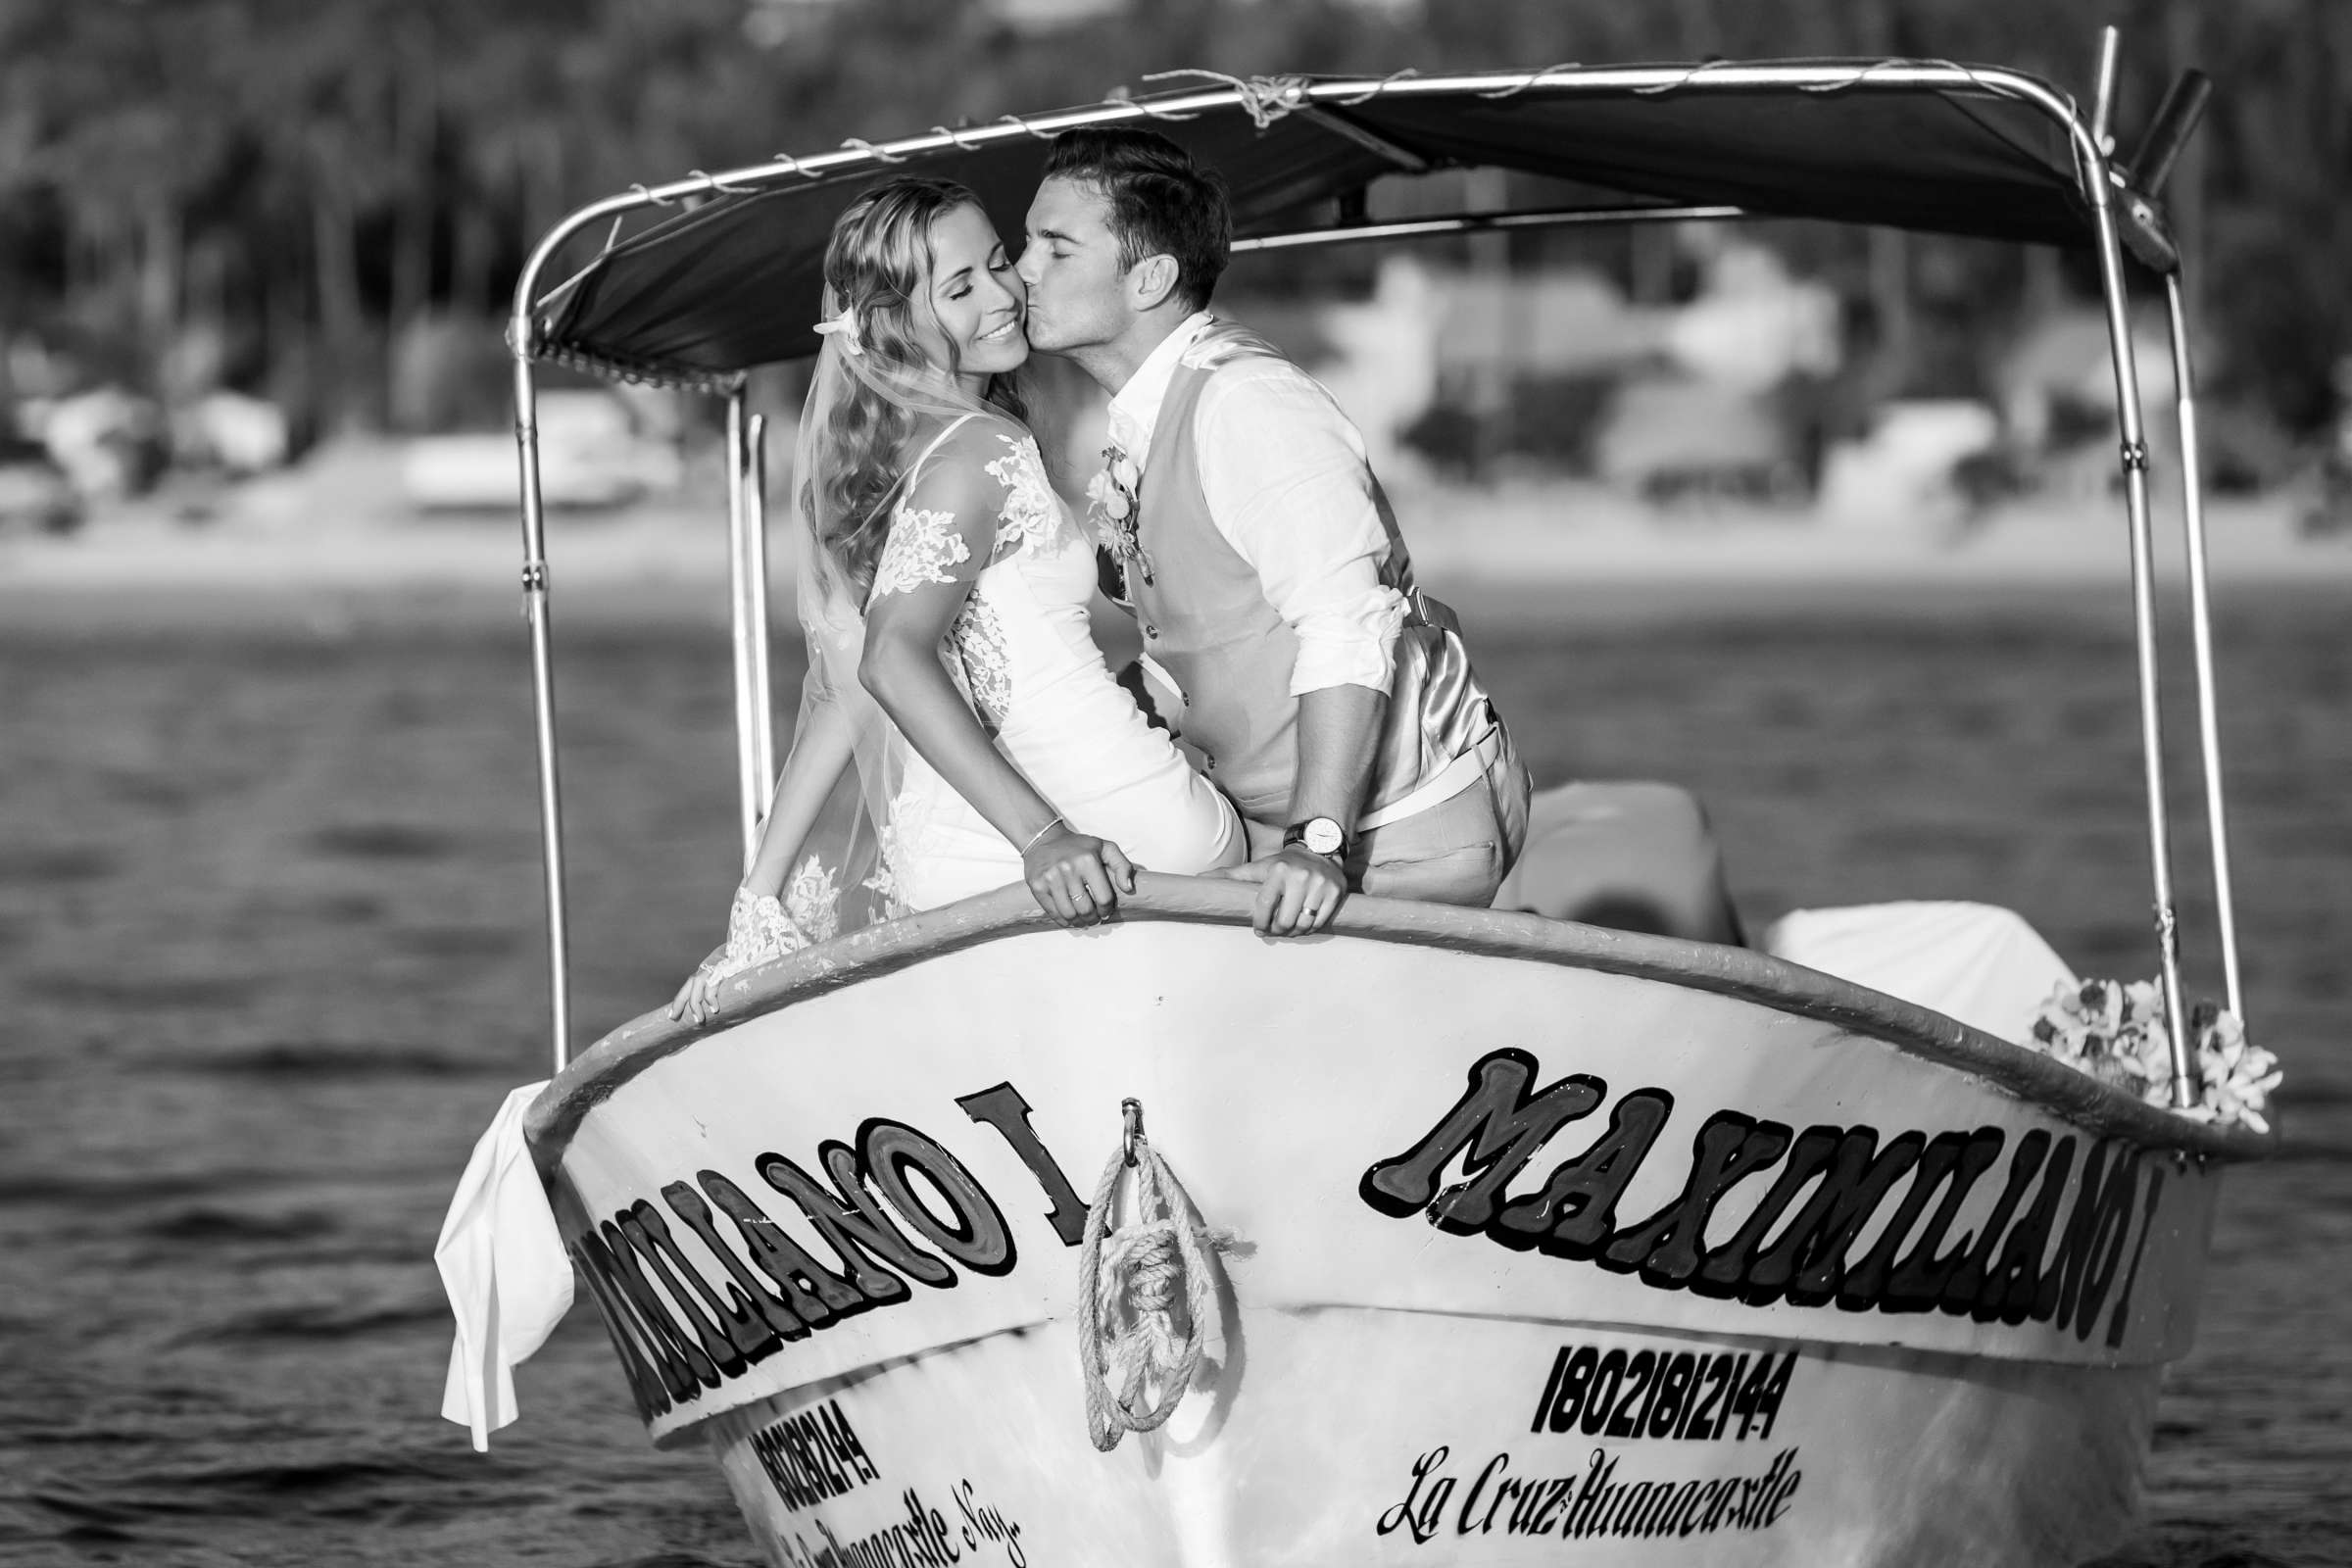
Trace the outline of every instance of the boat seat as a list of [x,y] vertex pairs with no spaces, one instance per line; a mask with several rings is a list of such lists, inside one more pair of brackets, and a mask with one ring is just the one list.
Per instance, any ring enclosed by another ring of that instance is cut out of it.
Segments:
[[2006,907],[1964,902],[1902,902],[1865,906],[1794,910],[1773,923],[1763,937],[1765,953],[1927,1007],[2004,1040],[2024,1045],[2041,1006],[2059,986],[2077,986],[2079,978],[2027,921]]
[[1539,792],[1532,798],[1526,846],[1494,900],[1493,906],[1616,929],[1732,945],[1745,942],[1724,880],[1721,853],[1702,808],[1690,791],[1651,781],[1576,782]]

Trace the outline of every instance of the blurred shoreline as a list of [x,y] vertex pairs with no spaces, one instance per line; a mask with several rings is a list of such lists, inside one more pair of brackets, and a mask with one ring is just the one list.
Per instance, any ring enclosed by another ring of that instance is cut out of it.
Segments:
[[[1398,484],[1392,491],[1424,586],[1488,614],[1641,617],[1676,611],[1730,612],[1957,603],[2037,603],[2048,597],[2121,599],[2131,582],[2124,506],[2118,495],[2011,502],[1974,515],[1921,511],[1863,520],[1811,508],[1727,500],[1656,506],[1588,481],[1532,478],[1491,485]],[[404,500],[391,453],[357,442],[299,468],[233,487],[173,486],[100,514],[74,535],[0,538],[0,620],[13,627],[91,630],[126,626],[330,625],[350,619],[466,621],[519,613],[521,544],[518,509],[428,514]],[[697,488],[611,511],[552,513],[546,531],[557,621],[725,620],[726,500]],[[2209,570],[2216,595],[2352,592],[2352,533],[2310,539],[2297,531],[2303,498],[2288,490],[2208,503]],[[2184,604],[2185,553],[2178,508],[2159,502],[2155,521],[2160,605]],[[792,576],[781,510],[770,505],[771,606],[779,626],[791,623]]]

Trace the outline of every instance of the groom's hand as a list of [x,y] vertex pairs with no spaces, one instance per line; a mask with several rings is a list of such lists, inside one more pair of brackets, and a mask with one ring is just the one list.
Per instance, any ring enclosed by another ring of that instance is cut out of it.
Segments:
[[1312,934],[1328,927],[1348,891],[1344,871],[1336,860],[1294,844],[1271,856],[1210,874],[1261,885],[1252,917],[1253,929],[1275,937]]

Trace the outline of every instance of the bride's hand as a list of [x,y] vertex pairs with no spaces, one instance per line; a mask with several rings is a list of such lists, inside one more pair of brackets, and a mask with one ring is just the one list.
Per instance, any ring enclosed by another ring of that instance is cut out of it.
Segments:
[[717,1011],[715,965],[726,956],[727,944],[721,943],[695,970],[680,988],[665,1010],[668,1017],[674,1021],[688,1019],[698,1024],[706,1021]]
[[1115,913],[1117,895],[1135,890],[1135,867],[1115,843],[1077,832],[1058,824],[1043,836],[1023,854],[1024,879],[1043,909],[1065,925],[1094,924]]

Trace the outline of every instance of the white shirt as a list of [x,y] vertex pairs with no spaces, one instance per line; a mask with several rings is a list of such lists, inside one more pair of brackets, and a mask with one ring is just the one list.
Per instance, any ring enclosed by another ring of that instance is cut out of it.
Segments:
[[[1390,543],[1372,495],[1371,476],[1360,434],[1321,384],[1286,360],[1252,356],[1236,361],[1209,379],[1196,405],[1194,432],[1203,492],[1215,527],[1261,580],[1267,600],[1298,639],[1291,695],[1350,684],[1387,692],[1393,679],[1395,645],[1406,612],[1402,596],[1378,578]],[[1214,317],[1196,313],[1157,346],[1109,403],[1109,437],[1143,468],[1148,468],[1152,432],[1172,378]]]

